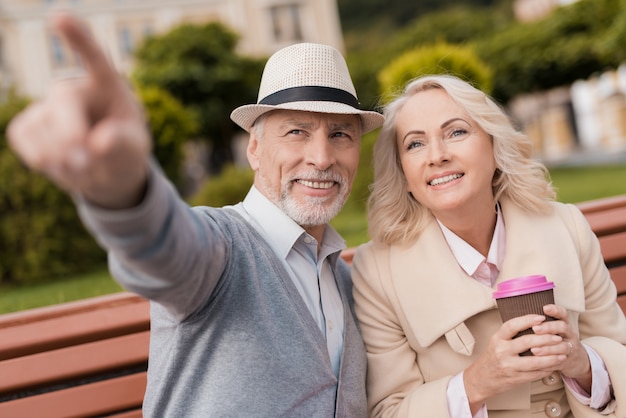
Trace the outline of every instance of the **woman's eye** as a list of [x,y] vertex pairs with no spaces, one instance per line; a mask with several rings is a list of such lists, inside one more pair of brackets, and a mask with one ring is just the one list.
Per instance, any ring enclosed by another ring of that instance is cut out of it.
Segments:
[[447,134],[446,139],[452,141],[459,141],[464,139],[469,136],[470,132],[468,129],[464,128],[454,128]]
[[467,131],[463,129],[457,129],[452,132],[452,136],[454,137],[463,136],[467,134]]
[[412,140],[414,141],[410,141],[407,147],[407,150],[418,149],[419,149],[423,148],[425,144],[424,141],[420,140]]

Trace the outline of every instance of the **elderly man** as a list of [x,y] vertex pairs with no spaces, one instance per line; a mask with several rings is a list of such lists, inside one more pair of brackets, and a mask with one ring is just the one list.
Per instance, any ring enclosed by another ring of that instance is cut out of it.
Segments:
[[361,134],[379,127],[384,119],[378,112],[361,111],[344,59],[334,48],[317,44],[298,44],[280,50],[268,60],[261,81],[258,103],[235,109],[230,117],[250,134],[247,157],[255,173],[254,184],[243,202],[225,208],[188,207],[179,197],[151,158],[149,137],[142,108],[79,21],[67,15],[59,15],[52,21],[54,29],[80,56],[86,69],[86,77],[56,83],[45,99],[30,106],[12,121],[8,133],[11,146],[28,166],[43,173],[75,197],[81,217],[100,244],[109,251],[109,266],[114,277],[126,288],[151,300],[151,338],[147,389],[144,402],[145,417],[257,416],[262,417],[360,417],[366,415],[365,384],[365,351],[353,313],[349,268],[338,256],[346,244],[328,223],[342,208],[350,190],[358,164]]

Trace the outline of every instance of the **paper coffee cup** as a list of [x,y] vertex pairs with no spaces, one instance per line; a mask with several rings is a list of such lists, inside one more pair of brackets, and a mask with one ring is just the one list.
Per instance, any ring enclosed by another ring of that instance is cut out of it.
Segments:
[[[531,275],[512,279],[499,283],[496,291],[492,294],[496,301],[503,322],[516,317],[531,314],[545,315],[543,311],[543,306],[554,303],[554,283],[547,280],[544,275]],[[524,335],[533,333],[532,328],[529,328],[518,333],[514,338]],[[519,355],[532,355],[529,349]],[[546,316],[546,320],[554,320],[555,318]]]

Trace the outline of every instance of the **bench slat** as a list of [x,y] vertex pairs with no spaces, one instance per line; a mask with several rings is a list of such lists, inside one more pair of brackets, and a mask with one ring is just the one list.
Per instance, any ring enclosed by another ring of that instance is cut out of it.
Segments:
[[599,237],[618,232],[626,231],[626,206],[624,207],[619,207],[607,210],[603,212],[598,212],[587,214],[586,218],[595,234]]
[[142,418],[142,412],[141,408],[136,410],[130,411],[122,413],[108,415],[108,418]]
[[144,372],[109,380],[88,384],[26,398],[0,403],[0,416],[4,418],[22,418],[26,417],[49,418],[62,418],[84,416],[100,416],[121,411],[128,411],[132,409],[140,409],[142,403],[146,382],[146,373]]
[[618,207],[626,207],[626,194],[603,198],[580,202],[576,204],[579,208],[586,216],[590,214],[607,210]]
[[142,331],[149,329],[149,302],[145,300],[138,300],[137,302],[120,306],[110,306],[89,311],[46,319],[41,321],[24,323],[1,329],[3,337],[0,341],[0,360],[52,350],[64,347]]
[[119,369],[147,362],[149,345],[149,330],[140,333],[49,351],[12,359],[0,362],[0,393],[14,392],[24,388],[30,388],[52,383]]
[[606,263],[610,263],[626,259],[626,232],[618,233],[606,236],[599,237],[602,254]]
[[10,313],[0,315],[0,330],[22,324],[39,322],[44,320],[77,314],[94,310],[131,304],[146,301],[141,296],[128,292],[125,291],[111,294],[93,297],[86,299],[73,301]]
[[352,265],[353,258],[356,251],[356,247],[350,247],[352,248],[347,248],[341,251],[340,255],[341,257],[347,264]]

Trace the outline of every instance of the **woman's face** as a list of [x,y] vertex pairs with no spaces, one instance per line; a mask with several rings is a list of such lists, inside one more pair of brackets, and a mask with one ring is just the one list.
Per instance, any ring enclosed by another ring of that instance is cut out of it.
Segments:
[[411,97],[399,111],[397,115],[397,144],[402,168],[406,177],[409,192],[439,219],[445,219],[446,215],[461,216],[493,208],[492,180],[496,167],[491,137],[477,125],[462,108],[453,101],[443,89],[436,88],[420,92]]

